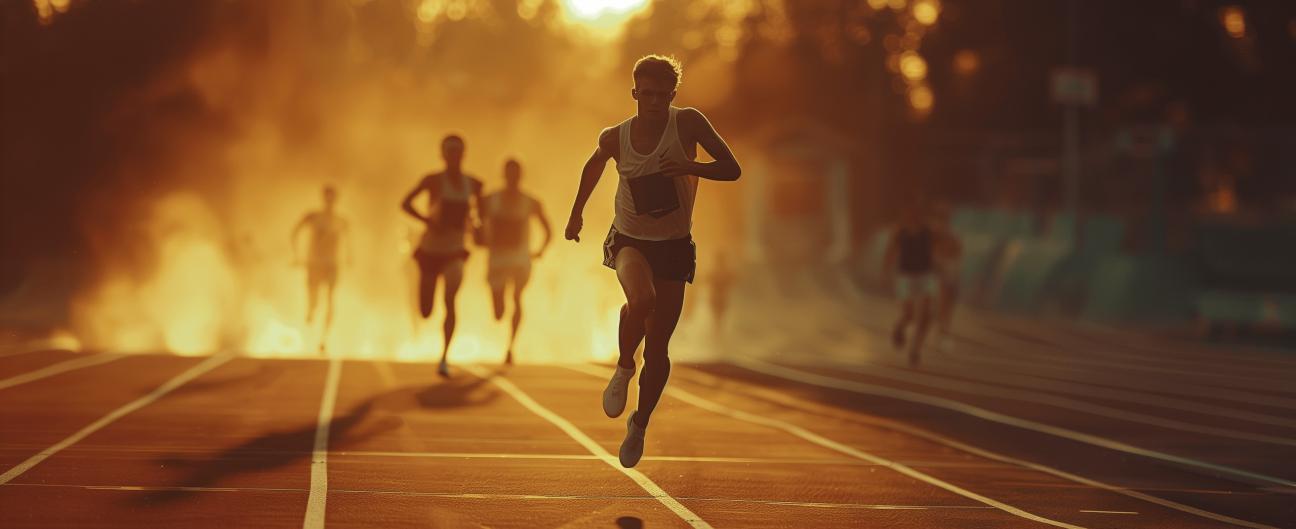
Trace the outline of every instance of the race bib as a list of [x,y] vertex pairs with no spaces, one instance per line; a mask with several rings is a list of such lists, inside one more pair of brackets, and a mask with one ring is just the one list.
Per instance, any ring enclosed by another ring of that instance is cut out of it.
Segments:
[[662,176],[662,172],[657,172],[630,179],[628,183],[635,209],[635,213],[641,215],[649,215],[659,218],[679,209],[680,203],[674,179]]

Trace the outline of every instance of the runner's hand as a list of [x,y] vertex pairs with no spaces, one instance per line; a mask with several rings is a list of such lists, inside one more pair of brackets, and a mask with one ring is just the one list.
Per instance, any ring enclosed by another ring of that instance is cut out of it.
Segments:
[[659,165],[662,175],[666,177],[673,177],[686,176],[692,173],[687,166],[669,158],[664,152],[659,159]]
[[573,215],[569,220],[565,230],[565,239],[580,242],[579,235],[583,225],[583,219],[579,216]]

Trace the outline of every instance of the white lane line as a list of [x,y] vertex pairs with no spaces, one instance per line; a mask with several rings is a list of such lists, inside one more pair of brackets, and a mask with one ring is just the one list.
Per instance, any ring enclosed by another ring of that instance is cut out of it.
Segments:
[[1226,476],[1252,483],[1276,484],[1286,487],[1296,487],[1296,483],[1290,480],[1139,447],[1111,439],[1004,414],[951,399],[933,396],[911,391],[824,376],[776,365],[760,360],[742,357],[729,358],[731,363],[756,372],[813,385],[884,397],[937,407],[995,422],[1129,454],[1141,456],[1208,471],[1215,475]]
[[[1197,401],[1155,394],[1132,391],[1116,388],[1106,388],[1096,395],[1101,399],[1189,412],[1268,425],[1296,428],[1296,419],[1292,419]],[[961,376],[970,377],[986,383],[999,384],[1080,396],[1096,396],[1095,388],[1089,385],[1059,380],[1046,380],[1035,377],[1007,376],[996,376],[1004,371],[985,372],[967,368],[972,366],[953,358],[942,358],[944,360],[963,365],[963,369],[946,371],[938,374],[949,376]],[[888,367],[887,369],[897,371],[901,370]]]
[[994,387],[987,384],[948,379],[929,380],[930,376],[917,375],[898,369],[879,366],[860,367],[845,365],[834,362],[826,366],[866,375],[934,389],[943,389],[981,397],[988,397],[1007,401],[1033,403],[1134,423],[1157,426],[1162,428],[1255,442],[1296,447],[1296,439],[1238,431],[1231,429],[1196,424],[1143,413],[1130,411],[1059,396],[1031,391]]
[[[985,359],[984,355],[972,355],[968,358],[945,354],[937,354],[931,363],[937,366],[954,362],[955,367],[945,365],[947,373],[927,373],[928,378],[937,374],[973,378],[982,383],[1016,386],[1051,392],[1083,396],[1095,396],[1095,389],[1088,384],[1041,378],[1037,375],[1006,377],[1004,369],[994,368],[987,370],[973,361]],[[1296,428],[1296,420],[1221,406],[1197,400],[1180,399],[1154,393],[1145,393],[1149,388],[1142,386],[1136,391],[1114,388],[1105,388],[1098,394],[1102,399],[1119,401],[1191,412],[1202,415],[1214,415],[1219,417],[1292,428]],[[835,367],[863,373],[864,369],[875,368],[907,376],[915,376],[914,372],[883,365],[871,365],[867,368],[840,364]],[[826,343],[824,339],[814,340],[832,350],[850,353],[846,358],[858,357],[858,343],[852,343],[849,347]],[[1229,436],[1240,433],[1225,429],[1214,429]],[[1206,396],[1202,391],[1195,391],[1193,397]],[[868,338],[866,333],[856,333],[857,336]],[[1296,442],[1285,438],[1286,443]]]
[[[1132,352],[1121,352],[1112,349],[1112,344],[1078,336],[1044,336],[1033,330],[1011,329],[1005,323],[997,322],[990,325],[981,325],[982,334],[995,337],[1007,336],[1011,340],[1045,346],[1053,351],[1050,355],[1064,359],[1078,353],[1097,359],[1105,359],[1122,363],[1155,367],[1184,368],[1192,372],[1215,370],[1211,374],[1230,374],[1238,376],[1258,376],[1271,380],[1279,380],[1296,374],[1295,366],[1252,366],[1235,359],[1234,351],[1223,351],[1219,354],[1192,358],[1162,355],[1149,356]],[[1129,347],[1119,343],[1117,347]],[[1227,362],[1220,361],[1227,358]]]
[[333,418],[341,373],[341,361],[337,358],[331,358],[329,364],[317,422],[310,472],[310,490],[303,525],[303,529],[320,529],[324,527],[326,501],[328,492],[327,480],[328,476],[327,462],[330,425]]
[[[600,460],[598,456],[587,454],[502,453],[456,452],[408,452],[386,451],[330,451],[332,457],[354,457],[452,459],[511,459],[534,460]],[[690,456],[644,456],[642,460],[651,461],[706,463],[765,464],[774,465],[822,465],[877,466],[871,463],[845,458],[772,458]],[[928,461],[901,461],[907,465],[921,467],[968,468],[998,468],[1004,466],[999,464]]]
[[[1203,398],[1223,400],[1251,405],[1285,409],[1296,409],[1296,399],[1292,399],[1224,388],[1206,388],[1184,384],[1162,383],[1146,377],[1136,380],[1124,377],[1101,380],[1087,380],[1080,378],[1094,371],[1073,367],[1042,364],[1028,360],[1007,360],[984,355],[961,355],[953,361],[969,365],[993,369],[999,372],[1051,381],[1061,379],[1100,388],[1115,387],[1134,391],[1163,393],[1193,398]],[[997,353],[997,349],[981,346],[976,347]],[[979,364],[992,364],[987,367]]]
[[[1096,358],[1086,358],[1078,355],[1060,356],[1048,353],[1038,354],[1018,352],[1017,348],[1006,345],[990,344],[1004,355],[1020,358],[1028,358],[1048,364],[1072,366],[1080,365],[1109,371],[1113,369],[1122,370],[1127,374],[1140,376],[1130,371],[1139,371],[1169,375],[1176,377],[1182,382],[1213,388],[1252,389],[1259,389],[1276,392],[1290,392],[1291,389],[1287,382],[1278,377],[1266,377],[1239,375],[1197,370],[1137,365],[1126,362]],[[1054,345],[1039,343],[1017,337],[1016,342],[1032,348],[1058,348]]]
[[652,496],[668,508],[692,527],[710,529],[712,526],[690,510],[676,499],[668,494],[647,476],[635,469],[621,467],[618,458],[612,455],[596,442],[568,421],[541,405],[506,378],[487,374],[481,369],[475,366],[464,366],[467,370],[475,376],[486,379],[507,393],[525,407],[561,429],[589,451],[610,466],[626,475]]
[[16,386],[78,369],[99,365],[123,358],[123,356],[106,353],[101,353],[94,355],[66,360],[32,371],[0,380],[0,390]]
[[[579,500],[610,501],[656,501],[653,496],[614,496],[475,493],[451,493],[387,490],[353,489],[331,489],[331,493],[346,494],[363,494],[461,499],[502,500],[546,500],[566,501]],[[734,498],[680,497],[686,500],[695,501],[758,504],[826,508],[876,510],[975,510],[992,509],[992,507],[977,505],[919,505],[798,502]],[[78,489],[135,492],[166,492],[171,491],[194,492],[246,492],[295,493],[307,492],[299,488],[151,486],[34,484],[11,484],[5,486],[16,487],[70,488]]]
[[[1079,526],[1043,517],[968,490],[894,461],[868,453],[829,439],[798,426],[779,420],[758,416],[728,407],[703,398],[677,387],[672,387],[667,390],[667,394],[702,409],[739,420],[780,430],[820,446],[858,459],[889,468],[906,476],[1022,518],[1058,527],[1070,529],[1085,529]],[[564,366],[594,377],[604,377],[605,373],[587,366]]]
[[1099,510],[1085,510],[1083,509],[1078,512],[1087,513],[1110,514],[1135,515],[1140,513],[1133,511],[1121,511]]
[[[1019,374],[1023,373],[1022,369],[1034,369],[1053,372],[1057,376],[1062,376],[1059,372],[1071,375],[1101,373],[1111,376],[1112,369],[1080,365],[1070,357],[1059,359],[1053,354],[1023,354],[1011,348],[977,339],[960,338],[963,346],[958,349],[961,353],[968,345],[983,350],[992,351],[994,355],[974,354],[945,355],[955,361],[996,364]],[[1159,384],[1145,376],[1132,373],[1119,373],[1121,380],[1109,382],[1074,380],[1079,383],[1102,385],[1116,385],[1127,389],[1144,392],[1153,391],[1196,398],[1213,398],[1257,405],[1291,409],[1296,409],[1296,399],[1227,388],[1209,384],[1180,382],[1172,385]],[[889,330],[862,329],[858,322],[840,320],[839,325],[849,330],[850,334],[869,343],[884,343]],[[1282,384],[1283,378],[1270,376],[1267,380]],[[1039,373],[1026,371],[1027,376],[1043,378]],[[822,327],[823,321],[817,321],[815,329]],[[998,372],[1004,372],[1003,368],[991,367]],[[1244,389],[1252,389],[1252,384]]]
[[163,396],[197,377],[221,365],[232,357],[227,354],[221,354],[206,359],[164,383],[146,395],[116,409],[73,434],[13,467],[0,476],[0,485],[8,483],[14,479],[55,454],[114,422],[122,417],[154,402]]
[[[1095,324],[1079,321],[1068,321],[1059,330],[1069,335],[1080,336],[1093,343],[1102,344],[1116,344],[1120,347],[1141,353],[1148,358],[1163,358],[1175,355],[1182,355],[1186,357],[1213,361],[1227,355],[1231,362],[1253,365],[1260,368],[1296,368],[1296,363],[1289,355],[1274,350],[1257,347],[1228,347],[1204,345],[1187,340],[1175,338],[1159,338],[1154,335],[1149,335],[1112,329],[1100,329]],[[1096,334],[1105,334],[1101,337]]]
[[[1041,464],[1012,457],[978,447],[919,428],[895,421],[877,418],[865,420],[852,413],[831,409],[834,414],[846,415],[844,420],[864,422],[871,425],[911,435],[985,458],[1045,473],[1076,483],[1109,491],[1204,518],[1252,529],[1278,529],[1275,527],[1219,514],[1119,486],[1084,477]],[[812,413],[823,413],[825,408],[771,389],[753,388],[742,383],[744,393],[792,408]],[[688,373],[678,373],[678,378],[691,379]],[[1168,491],[1173,489],[1150,489]],[[709,375],[703,375],[710,379],[715,379]],[[740,383],[729,381],[731,385]]]

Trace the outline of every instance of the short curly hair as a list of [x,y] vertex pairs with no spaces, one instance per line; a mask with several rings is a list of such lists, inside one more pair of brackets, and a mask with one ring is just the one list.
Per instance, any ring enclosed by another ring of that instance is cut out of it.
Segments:
[[682,65],[675,57],[651,54],[639,59],[634,65],[632,77],[636,79],[643,77],[653,78],[671,82],[674,88],[678,88],[682,78]]

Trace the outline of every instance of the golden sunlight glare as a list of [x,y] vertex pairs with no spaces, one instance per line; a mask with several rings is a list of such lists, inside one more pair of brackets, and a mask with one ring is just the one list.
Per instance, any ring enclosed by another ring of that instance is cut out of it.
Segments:
[[914,18],[921,24],[930,26],[934,24],[939,17],[940,11],[940,4],[938,0],[917,0],[913,5],[912,9]]
[[571,22],[602,33],[616,33],[629,19],[642,12],[650,6],[648,0],[563,0],[561,4],[565,15]]
[[902,74],[910,81],[919,81],[925,78],[927,74],[927,65],[925,60],[916,52],[908,51],[901,55],[899,66]]

